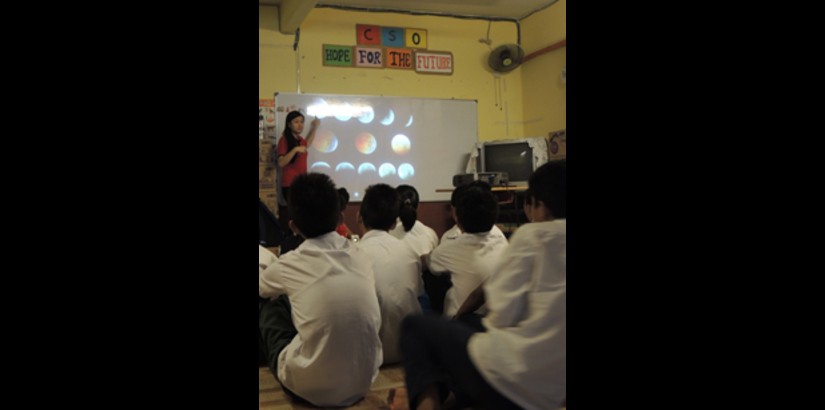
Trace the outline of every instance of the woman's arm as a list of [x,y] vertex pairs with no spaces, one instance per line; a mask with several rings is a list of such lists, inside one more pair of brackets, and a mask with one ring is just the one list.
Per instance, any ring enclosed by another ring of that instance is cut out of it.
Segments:
[[278,167],[282,167],[288,164],[298,152],[306,152],[306,147],[302,146],[296,146],[290,151],[286,154],[278,157]]
[[320,125],[321,120],[316,117],[317,118],[313,119],[310,125],[310,129],[306,139],[307,143],[307,147],[311,146],[312,143],[314,139],[316,130]]

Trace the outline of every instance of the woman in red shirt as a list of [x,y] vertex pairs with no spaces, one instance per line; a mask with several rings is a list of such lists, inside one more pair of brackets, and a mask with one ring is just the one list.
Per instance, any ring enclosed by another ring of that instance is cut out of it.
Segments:
[[284,200],[288,199],[288,191],[291,184],[296,176],[307,172],[307,150],[314,140],[315,133],[320,123],[320,119],[315,118],[311,123],[310,129],[306,139],[300,135],[304,128],[304,115],[298,111],[293,111],[287,114],[285,128],[277,145],[277,159],[278,165],[281,169],[281,189]]

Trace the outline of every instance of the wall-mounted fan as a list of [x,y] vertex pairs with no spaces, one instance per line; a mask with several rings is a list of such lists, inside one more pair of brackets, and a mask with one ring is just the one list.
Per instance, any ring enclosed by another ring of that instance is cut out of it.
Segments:
[[502,73],[511,71],[517,67],[522,63],[524,56],[524,52],[520,46],[516,44],[505,44],[494,49],[490,54],[488,60],[488,64],[492,70]]

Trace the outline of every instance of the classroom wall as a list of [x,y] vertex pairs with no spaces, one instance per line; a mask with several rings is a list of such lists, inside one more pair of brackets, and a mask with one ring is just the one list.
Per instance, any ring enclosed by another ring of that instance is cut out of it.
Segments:
[[[566,46],[533,58],[523,63],[521,67],[523,84],[528,85],[523,88],[523,130],[526,136],[547,136],[548,132],[566,129],[566,85],[561,82],[561,72],[566,63]],[[526,55],[566,39],[566,0],[559,0],[551,6],[528,17],[521,22],[522,34],[522,44]]]
[[[276,91],[309,93],[402,96],[406,97],[467,99],[478,101],[479,141],[524,137],[522,114],[523,109],[522,76],[520,69],[504,74],[493,73],[487,66],[487,58],[491,50],[500,45],[517,42],[517,29],[515,23],[428,16],[418,16],[396,13],[379,13],[348,11],[325,8],[314,8],[302,23],[298,51],[299,61],[292,49],[294,36],[280,34],[277,30],[277,8],[261,6],[259,21],[259,98],[271,98]],[[356,45],[356,24],[368,24],[426,29],[428,33],[428,50],[453,52],[454,71],[452,75],[421,74],[404,70],[328,67],[322,65],[322,44]],[[488,24],[490,45],[478,41],[487,38]]]
[[[564,48],[539,56],[508,73],[498,74],[488,68],[487,59],[490,52],[499,45],[518,42],[518,31],[515,23],[432,16],[417,16],[398,13],[380,13],[349,11],[326,8],[314,8],[302,23],[298,51],[293,51],[294,35],[283,35],[278,30],[278,8],[273,6],[259,6],[259,99],[272,98],[276,91],[330,94],[375,95],[432,98],[450,98],[474,100],[478,101],[478,119],[479,141],[545,136],[548,132],[566,128],[566,90],[560,80],[561,67],[566,63],[566,52]],[[356,24],[426,29],[428,33],[428,50],[453,52],[454,74],[447,76],[420,74],[406,70],[326,67],[322,63],[322,44],[356,45]],[[521,44],[527,54],[566,38],[566,0],[561,0],[521,22]],[[439,236],[452,225],[448,202],[423,203],[419,207],[419,219],[436,230]],[[356,231],[355,216],[358,204],[348,204],[345,216],[347,224]],[[490,45],[478,41],[489,38]]]

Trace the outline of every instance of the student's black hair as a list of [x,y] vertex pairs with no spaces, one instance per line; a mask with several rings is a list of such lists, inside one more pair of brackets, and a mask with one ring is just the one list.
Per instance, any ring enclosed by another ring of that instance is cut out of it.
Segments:
[[472,188],[478,188],[490,192],[492,191],[492,187],[488,182],[478,179],[480,180],[475,180],[468,183],[468,186]]
[[335,230],[338,224],[339,216],[339,199],[335,185],[328,175],[317,173],[299,174],[293,182],[288,193],[288,207],[291,218],[306,238],[313,238]]
[[396,189],[386,184],[375,184],[369,186],[366,190],[359,211],[365,226],[369,229],[376,229],[388,231],[396,221],[398,217],[400,199]]
[[458,205],[458,201],[461,195],[469,188],[469,184],[464,184],[462,185],[456,186],[451,195],[450,201],[450,205],[453,207],[457,207]]
[[[305,117],[302,113],[298,111],[292,111],[288,113],[285,122],[285,126],[284,130],[282,134],[283,138],[286,138],[287,144],[287,153],[289,153],[293,148],[299,144],[297,139],[290,128],[289,125],[294,118],[299,117]],[[294,156],[290,162],[291,165],[296,160],[297,156]]]
[[349,202],[349,194],[345,187],[341,187],[337,189],[337,193],[339,198],[339,207],[341,211],[344,211],[346,206]]
[[413,186],[407,185],[399,185],[396,189],[400,197],[400,201],[399,216],[406,232],[408,232],[414,225],[417,219],[417,209],[419,202],[419,198],[417,190]]
[[490,231],[498,216],[499,210],[498,201],[495,195],[490,191],[477,187],[470,187],[461,195],[456,211],[456,215],[465,233],[477,233]]
[[566,160],[548,162],[536,169],[529,179],[528,186],[533,198],[538,201],[541,201],[550,212],[554,218],[566,218]]

